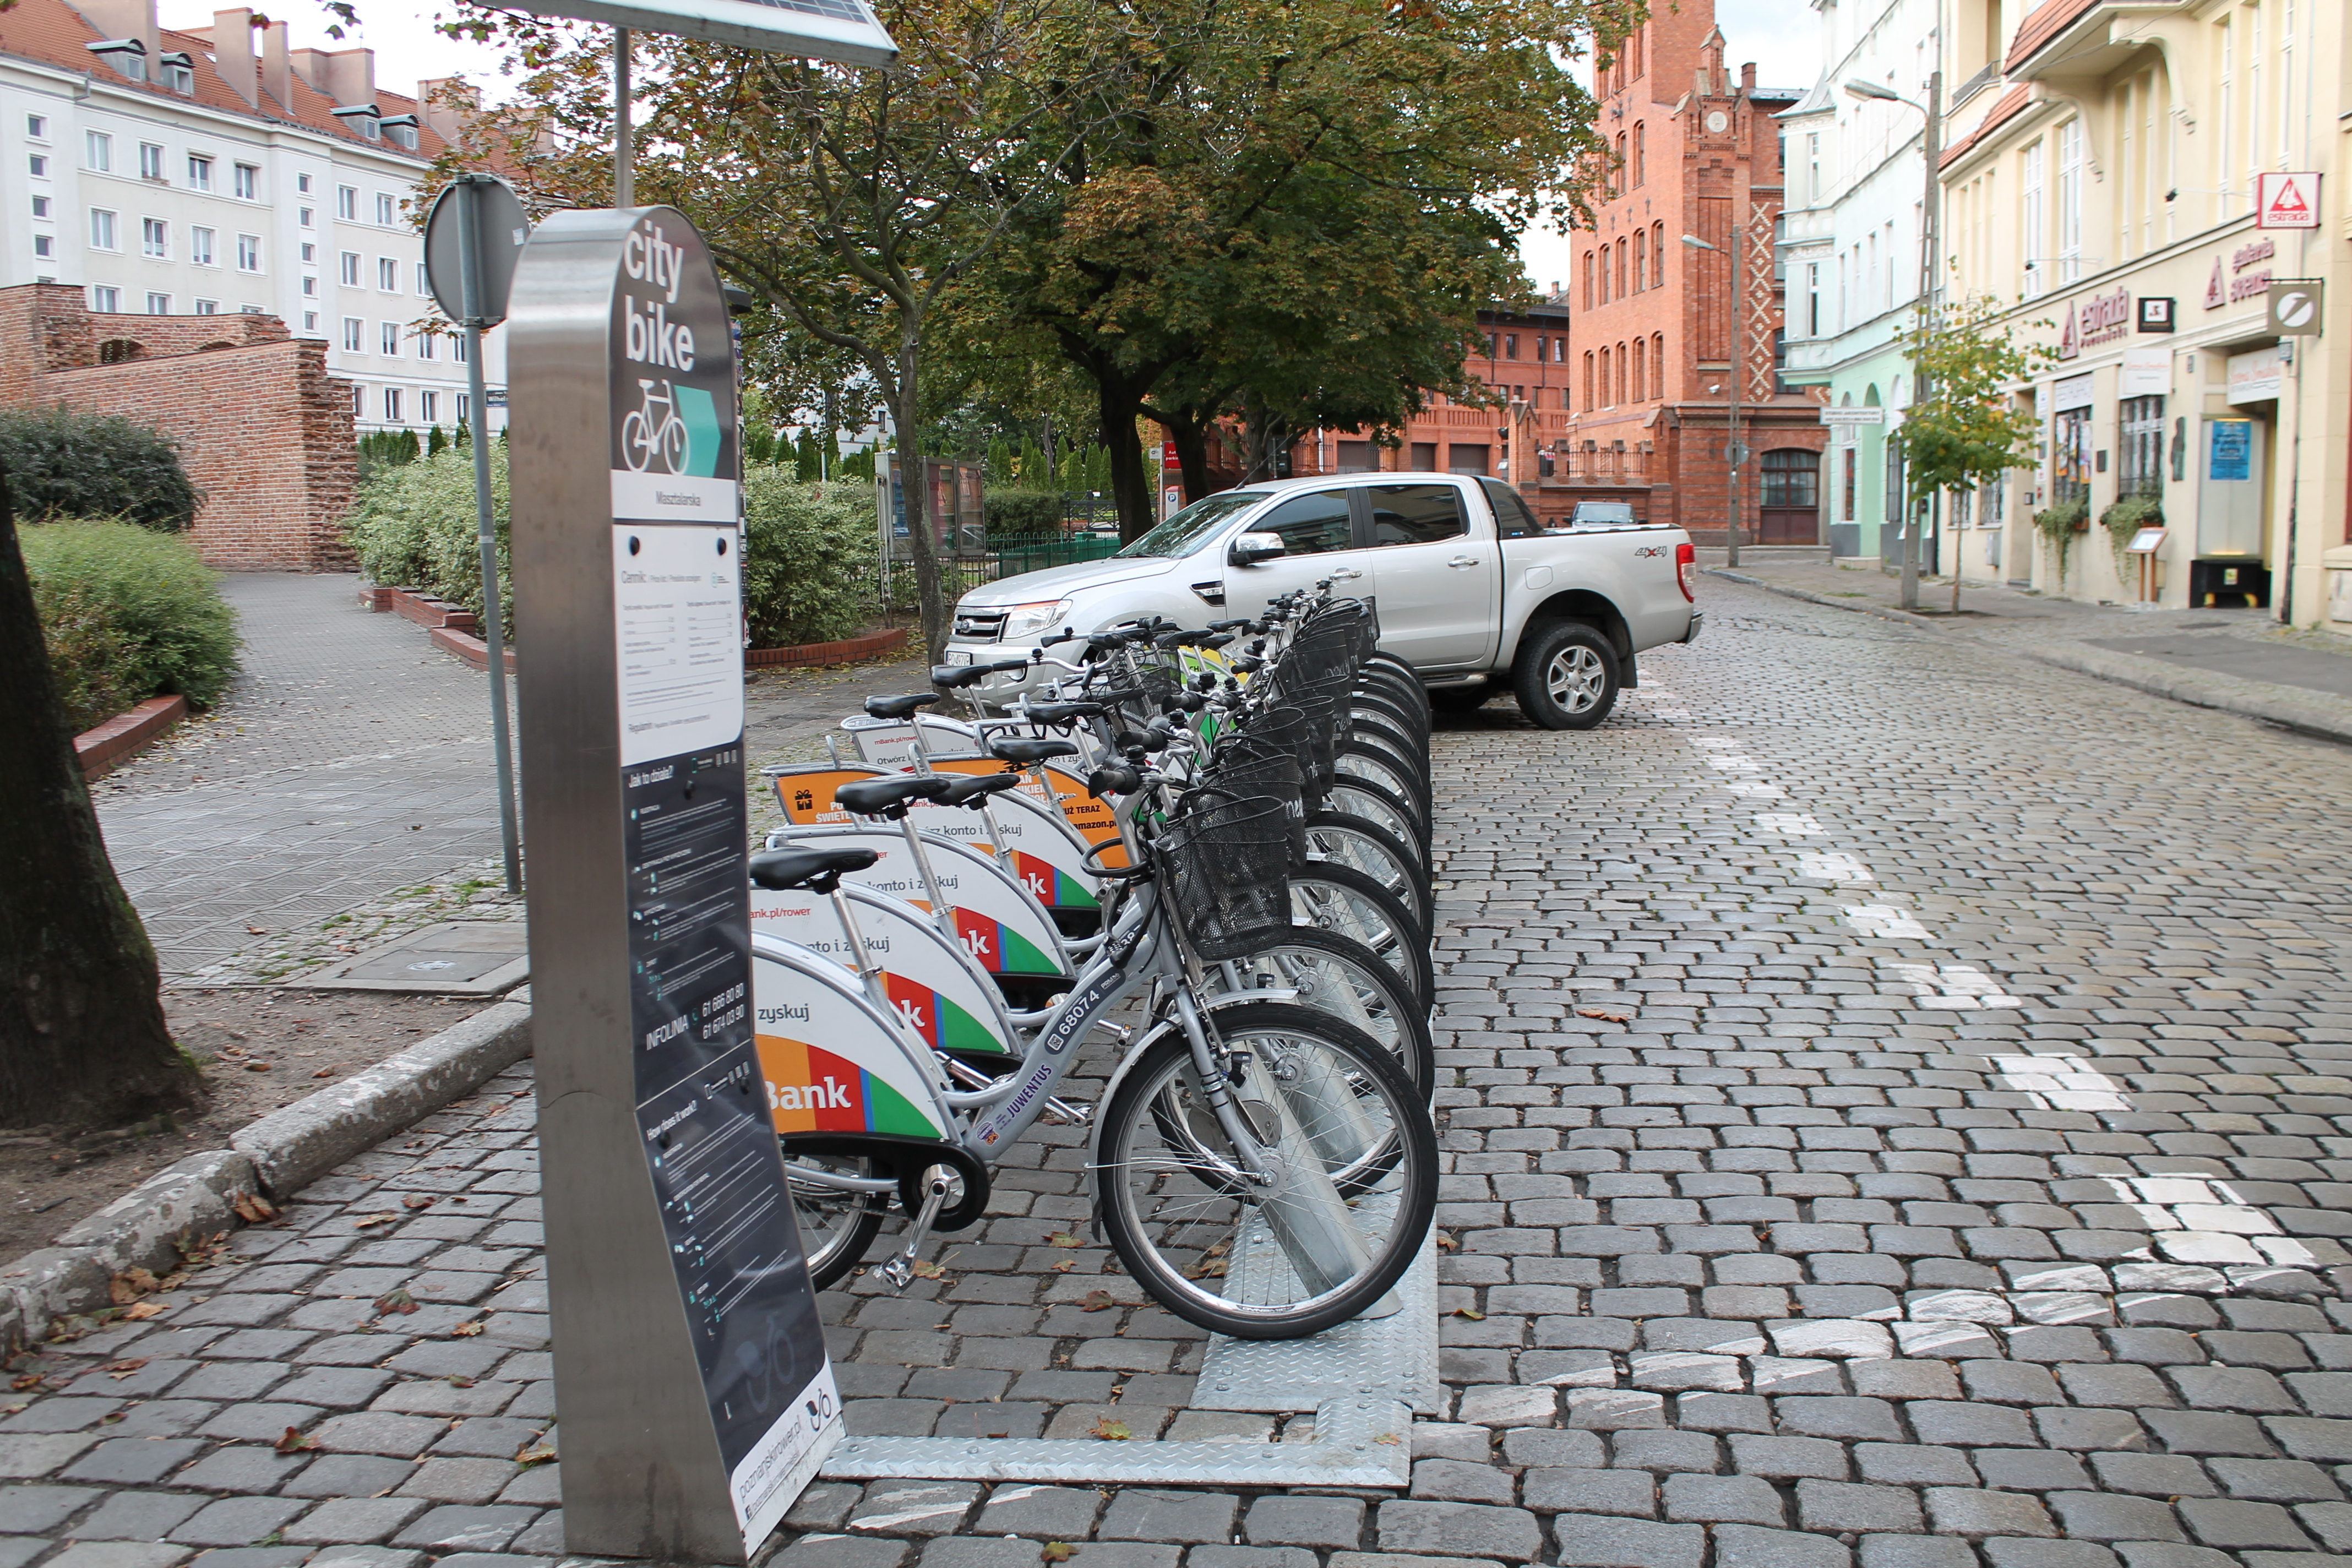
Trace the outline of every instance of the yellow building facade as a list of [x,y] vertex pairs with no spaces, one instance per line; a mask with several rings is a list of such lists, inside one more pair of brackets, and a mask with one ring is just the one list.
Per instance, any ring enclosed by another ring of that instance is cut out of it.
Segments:
[[[1947,537],[1968,579],[2011,581],[2077,599],[2178,606],[2262,603],[2292,622],[2352,632],[2352,543],[2347,543],[2347,447],[2352,447],[2352,188],[2338,118],[2352,108],[2345,0],[1944,0],[1940,57],[1949,107],[1939,164],[1944,299],[1992,297],[2019,339],[2059,356],[2015,396],[2042,422],[2038,464],[1953,507]],[[2161,509],[2134,552],[2100,524],[2118,501],[2138,496]],[[2324,304],[2292,323],[2320,328],[2317,337],[2284,334],[2271,310],[2275,283],[2305,299],[2324,289]],[[2081,502],[2089,527],[2065,535],[2035,526],[2035,514]]]

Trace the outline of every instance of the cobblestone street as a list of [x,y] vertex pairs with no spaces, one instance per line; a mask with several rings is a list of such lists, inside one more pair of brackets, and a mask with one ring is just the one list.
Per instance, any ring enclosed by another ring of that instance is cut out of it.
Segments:
[[[2352,752],[1908,627],[1705,580],[1706,637],[1643,658],[1641,686],[1593,732],[1537,732],[1500,702],[1436,736],[1443,1367],[1448,1409],[1413,1427],[1412,1495],[1257,1493],[904,1480],[814,1486],[787,1521],[786,1568],[1033,1568],[1045,1541],[1073,1542],[1082,1568],[2331,1568],[2352,1549]],[[42,1349],[0,1416],[0,1566],[542,1568],[562,1554],[553,1423],[527,1065],[341,1168],[169,1296],[164,1312]],[[1189,1409],[1202,1342],[1103,1266],[1076,1129],[1040,1128],[1002,1169],[993,1217],[941,1248],[946,1275],[890,1297],[870,1274],[825,1305],[852,1431],[988,1436],[1267,1436],[1278,1419]]]

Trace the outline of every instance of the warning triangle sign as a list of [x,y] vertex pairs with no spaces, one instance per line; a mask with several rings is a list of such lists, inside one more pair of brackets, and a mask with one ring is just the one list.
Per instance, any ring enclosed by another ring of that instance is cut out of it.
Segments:
[[2224,281],[2223,261],[2217,254],[2204,300],[2204,307],[2209,310],[2219,309],[2227,302]]
[[2263,174],[2259,179],[2258,228],[2305,228],[2317,226],[2318,218],[2311,204],[2311,195],[2315,193],[2315,175],[2296,172]]

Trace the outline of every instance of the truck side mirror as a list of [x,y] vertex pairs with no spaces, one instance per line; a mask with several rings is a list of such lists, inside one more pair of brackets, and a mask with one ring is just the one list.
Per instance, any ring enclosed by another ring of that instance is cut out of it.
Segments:
[[1286,545],[1280,535],[1269,532],[1250,531],[1237,535],[1229,549],[1228,563],[1235,566],[1250,566],[1284,556],[1286,552]]

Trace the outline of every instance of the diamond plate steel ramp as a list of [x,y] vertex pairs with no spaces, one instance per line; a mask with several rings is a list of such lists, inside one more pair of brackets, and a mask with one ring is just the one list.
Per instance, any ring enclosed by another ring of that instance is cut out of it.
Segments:
[[1410,1481],[1412,1413],[1395,1400],[1350,1398],[1328,1400],[1316,1407],[1314,1435],[1310,1440],[1265,1443],[907,1437],[850,1437],[842,1441],[820,1470],[822,1479],[843,1480],[890,1479],[1045,1481],[1128,1485],[1192,1484],[1228,1487],[1366,1487],[1403,1489]]
[[[1421,1415],[1435,1415],[1439,1408],[1438,1327],[1435,1239],[1433,1230],[1392,1293],[1402,1308],[1381,1317],[1360,1317],[1317,1335],[1297,1340],[1239,1340],[1212,1335],[1190,1408],[1280,1414],[1319,1408],[1331,1400],[1395,1400]],[[1231,1266],[1236,1272],[1287,1270],[1279,1248],[1255,1221],[1242,1231]],[[1251,1297],[1276,1300],[1279,1294]]]

